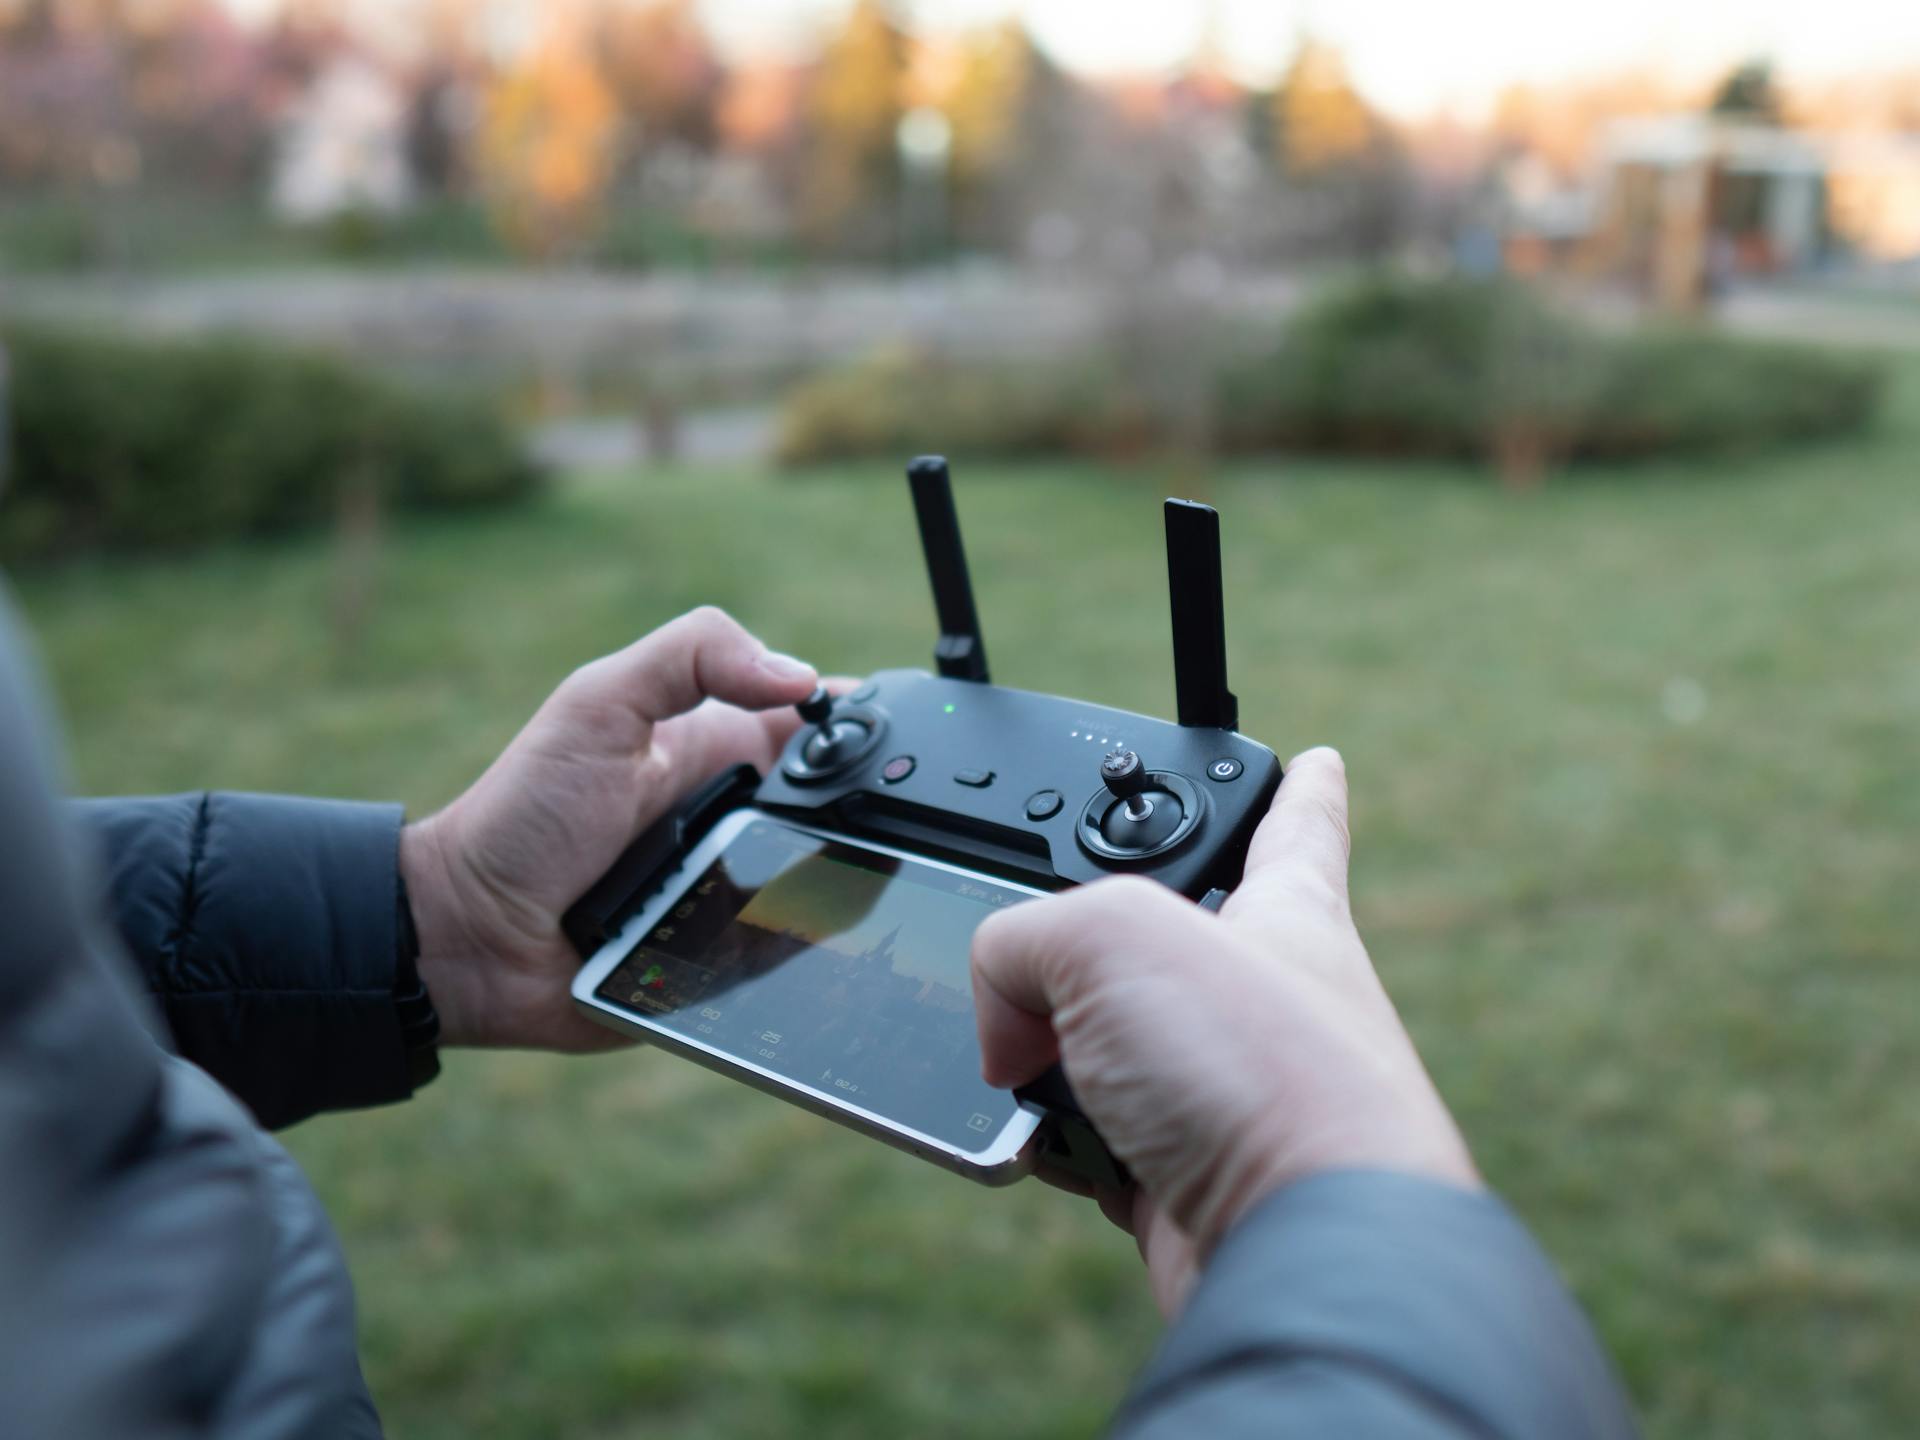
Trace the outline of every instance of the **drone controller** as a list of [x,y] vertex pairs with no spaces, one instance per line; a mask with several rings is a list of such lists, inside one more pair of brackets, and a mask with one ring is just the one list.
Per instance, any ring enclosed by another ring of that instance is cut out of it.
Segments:
[[[798,707],[804,723],[764,778],[747,769],[719,778],[669,822],[646,834],[566,917],[567,932],[584,955],[608,939],[647,891],[649,880],[727,811],[749,804],[768,814],[1051,891],[1122,873],[1144,875],[1213,909],[1239,881],[1252,834],[1281,781],[1275,752],[1237,733],[1237,702],[1227,683],[1218,517],[1211,507],[1184,500],[1165,501],[1165,520],[1178,722],[991,684],[945,461],[931,455],[911,462],[908,475],[941,633],[935,648],[935,670],[883,670],[838,698],[820,689]],[[1100,1184],[1120,1183],[1126,1176],[1085,1119],[1058,1067],[1017,1093],[1047,1113],[1041,1141],[1046,1162]]]

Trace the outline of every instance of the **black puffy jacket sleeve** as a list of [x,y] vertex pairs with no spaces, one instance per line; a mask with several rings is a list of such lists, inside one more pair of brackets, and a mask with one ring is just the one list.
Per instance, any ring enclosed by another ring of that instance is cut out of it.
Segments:
[[321,1111],[376,1105],[411,1094],[402,1026],[394,995],[400,939],[397,851],[400,807],[219,792],[165,797],[74,801],[74,814],[92,836],[107,873],[112,917],[167,1022],[177,1052],[206,1070],[248,1105],[262,1124],[277,1129]]

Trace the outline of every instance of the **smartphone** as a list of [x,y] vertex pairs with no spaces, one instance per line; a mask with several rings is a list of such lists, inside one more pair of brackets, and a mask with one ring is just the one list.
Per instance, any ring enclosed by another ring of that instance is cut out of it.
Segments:
[[1008,1184],[1033,1169],[1041,1112],[983,1081],[969,971],[971,936],[988,914],[1045,893],[869,841],[833,836],[748,808],[727,815],[693,848],[662,888],[580,971],[571,990],[577,1005],[594,1020],[667,1049],[984,1184]]

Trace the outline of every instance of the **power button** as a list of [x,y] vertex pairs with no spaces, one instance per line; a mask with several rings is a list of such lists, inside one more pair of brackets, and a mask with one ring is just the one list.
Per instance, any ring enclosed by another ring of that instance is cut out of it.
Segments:
[[1232,757],[1221,757],[1213,761],[1208,765],[1206,773],[1210,780],[1223,783],[1232,781],[1240,776],[1244,768],[1242,762]]

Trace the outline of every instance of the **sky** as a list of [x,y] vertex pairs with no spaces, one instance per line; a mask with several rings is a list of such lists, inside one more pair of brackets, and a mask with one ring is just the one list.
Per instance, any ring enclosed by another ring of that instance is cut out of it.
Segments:
[[[1848,73],[1920,65],[1920,0],[1609,0],[1572,7],[1533,0],[1086,0],[904,0],[916,22],[933,30],[965,29],[1018,13],[1047,52],[1073,69],[1093,73],[1140,73],[1175,68],[1209,42],[1241,80],[1258,85],[1276,77],[1304,29],[1340,48],[1359,86],[1377,106],[1409,119],[1448,109],[1469,115],[1484,111],[1507,84],[1538,84],[1632,67],[1653,67],[1682,82],[1713,75],[1754,54],[1771,55],[1790,79],[1817,81]],[[702,7],[721,46],[735,56],[804,51],[811,36],[845,9],[850,0],[702,0]]]
[[[1488,112],[1501,90],[1518,81],[1537,85],[1629,69],[1650,69],[1678,83],[1703,82],[1754,55],[1771,56],[1791,84],[1920,65],[1920,0],[1605,0],[1575,7],[1534,0],[895,0],[919,28],[934,33],[963,31],[1018,14],[1050,55],[1074,70],[1095,75],[1155,73],[1177,68],[1203,48],[1212,48],[1246,84],[1268,84],[1279,74],[1304,30],[1340,48],[1357,83],[1373,104],[1404,119],[1422,119],[1444,110],[1468,119]],[[853,0],[697,0],[721,48],[732,59],[797,57],[808,53]],[[544,0],[489,0],[502,44],[535,27]],[[408,0],[348,0],[376,25],[403,25]],[[226,0],[235,12],[257,19],[283,0]]]

